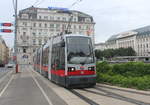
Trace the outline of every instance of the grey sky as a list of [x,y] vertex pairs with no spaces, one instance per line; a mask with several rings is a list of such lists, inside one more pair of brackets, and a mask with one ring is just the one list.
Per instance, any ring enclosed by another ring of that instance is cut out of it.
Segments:
[[[96,23],[95,27],[96,43],[106,41],[111,35],[126,31],[133,29],[139,28],[145,26],[150,25],[150,5],[149,7],[150,1],[148,0],[82,0],[82,1],[73,6],[71,9],[78,10],[84,12],[93,16]],[[18,0],[18,6],[19,10],[26,8],[32,5],[37,1],[39,1],[37,4],[43,1],[41,4],[34,6],[46,8],[49,6],[60,7],[65,7],[69,8],[71,5],[73,3],[78,0]],[[0,8],[1,6],[0,13],[1,13],[0,18],[0,22],[12,22],[14,21],[13,14],[14,12],[12,4],[12,0],[1,0],[0,3]],[[6,41],[7,45],[12,47],[13,43],[13,34],[6,34],[0,33]]]

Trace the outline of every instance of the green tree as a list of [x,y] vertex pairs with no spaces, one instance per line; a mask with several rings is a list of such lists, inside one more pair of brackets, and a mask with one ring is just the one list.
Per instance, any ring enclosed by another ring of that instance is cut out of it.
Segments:
[[95,54],[97,58],[98,59],[103,60],[101,59],[105,58],[109,59],[116,56],[135,56],[136,54],[136,53],[132,47],[128,47],[130,48],[125,48],[111,49],[107,49],[103,51],[99,50],[97,50],[96,49]]

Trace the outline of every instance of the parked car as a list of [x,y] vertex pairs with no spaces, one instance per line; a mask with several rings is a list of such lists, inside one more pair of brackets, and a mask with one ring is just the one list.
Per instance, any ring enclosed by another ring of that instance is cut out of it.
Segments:
[[0,67],[4,67],[5,65],[4,64],[0,64]]
[[9,63],[5,66],[8,68],[12,68],[15,67],[15,64],[11,63]]

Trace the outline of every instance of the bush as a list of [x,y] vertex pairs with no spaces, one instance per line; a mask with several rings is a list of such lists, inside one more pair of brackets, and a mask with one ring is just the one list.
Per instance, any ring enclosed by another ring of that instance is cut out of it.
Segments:
[[110,65],[106,62],[105,61],[103,62],[98,62],[96,68],[97,66],[97,72],[105,73],[109,72],[110,68],[111,69]]
[[141,62],[127,62],[129,63],[120,64],[116,64],[112,67],[112,71],[113,73],[122,75],[128,77],[128,76],[132,76],[136,77],[139,76],[150,75],[150,64],[145,64]]
[[105,83],[109,83],[115,85],[117,85],[130,88],[135,88],[145,90],[150,89],[150,64],[145,64],[141,62],[132,62],[121,64],[112,64],[114,65],[109,64],[106,62],[100,62],[102,63],[97,63],[97,82]]

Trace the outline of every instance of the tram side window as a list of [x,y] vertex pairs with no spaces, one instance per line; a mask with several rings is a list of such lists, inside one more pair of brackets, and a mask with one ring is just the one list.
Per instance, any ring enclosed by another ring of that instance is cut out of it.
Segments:
[[55,70],[65,70],[65,48],[60,46],[59,44],[55,44],[54,46],[53,44],[52,53],[52,62],[51,60],[52,64],[51,66],[54,70],[54,65],[56,67]]
[[59,48],[58,44],[56,44],[56,57],[55,55],[56,68],[58,71],[60,68],[60,46]]
[[37,60],[37,64],[40,64],[40,53],[38,53]]
[[56,68],[54,68],[55,64],[55,60],[56,52],[56,48],[54,44],[52,48],[52,53],[51,64],[51,68],[54,69]]
[[49,48],[48,46],[45,50],[44,48],[42,59],[42,65],[44,66],[48,66],[48,62],[49,54]]
[[60,69],[65,70],[65,47],[60,47]]
[[57,53],[56,58],[57,69],[60,70],[65,70],[65,48],[60,46],[60,44],[57,44],[56,53]]

